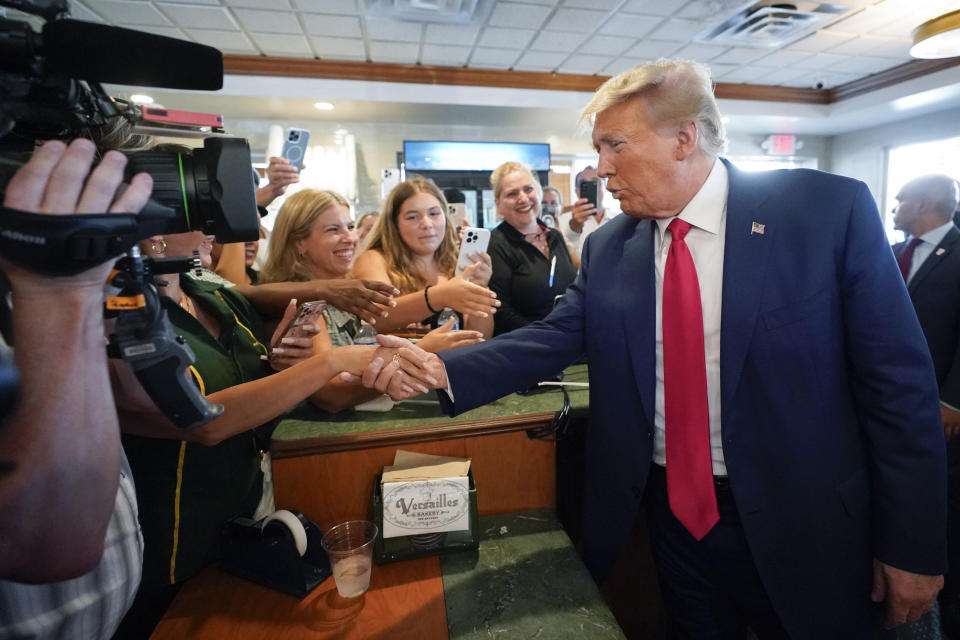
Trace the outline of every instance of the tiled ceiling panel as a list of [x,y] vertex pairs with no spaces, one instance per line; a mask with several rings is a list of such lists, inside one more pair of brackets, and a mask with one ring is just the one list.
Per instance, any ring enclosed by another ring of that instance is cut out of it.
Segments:
[[68,0],[74,18],[149,30],[156,34],[190,39],[234,53],[393,63],[527,70],[608,75],[660,57],[675,56],[702,61],[713,67],[718,81],[812,87],[823,76],[831,86],[889,69],[909,61],[910,32],[920,21],[955,8],[957,0],[846,0],[857,8],[850,15],[779,49],[728,47],[695,43],[693,36],[728,19],[744,6],[742,0],[488,0],[477,3],[483,9],[467,24],[453,24],[368,16],[365,0]]

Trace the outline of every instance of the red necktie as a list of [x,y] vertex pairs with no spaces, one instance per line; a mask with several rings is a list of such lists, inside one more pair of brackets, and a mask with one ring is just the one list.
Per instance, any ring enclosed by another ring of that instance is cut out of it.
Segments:
[[662,301],[662,327],[664,382],[666,467],[668,500],[673,513],[696,540],[702,539],[719,520],[712,468],[702,312],[699,284],[693,259],[684,238],[692,225],[680,219],[674,219],[669,226],[672,236],[664,273]]
[[899,267],[905,284],[908,280],[912,264],[913,255],[917,246],[924,241],[919,238],[912,238],[901,255],[898,261]]

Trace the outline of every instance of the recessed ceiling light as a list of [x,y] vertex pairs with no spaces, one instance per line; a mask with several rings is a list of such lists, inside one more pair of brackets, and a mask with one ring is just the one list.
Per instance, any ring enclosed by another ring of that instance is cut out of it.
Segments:
[[131,101],[136,104],[152,104],[155,100],[150,96],[142,94],[134,94],[129,97]]
[[335,108],[333,104],[328,102],[315,102],[314,105],[315,108],[322,111],[327,111],[332,110]]

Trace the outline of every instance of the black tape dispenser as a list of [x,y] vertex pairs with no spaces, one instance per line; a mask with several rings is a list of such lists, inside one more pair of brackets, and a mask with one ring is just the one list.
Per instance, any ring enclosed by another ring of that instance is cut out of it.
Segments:
[[327,555],[321,545],[322,534],[316,525],[297,511],[279,510],[257,522],[248,518],[236,517],[227,521],[222,529],[223,558],[220,565],[224,570],[253,581],[301,598],[305,596],[332,574]]

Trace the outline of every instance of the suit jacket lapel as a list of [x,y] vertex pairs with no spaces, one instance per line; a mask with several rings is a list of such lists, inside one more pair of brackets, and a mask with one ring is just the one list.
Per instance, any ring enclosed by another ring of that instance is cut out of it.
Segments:
[[922,280],[953,251],[958,240],[960,240],[960,230],[955,225],[944,237],[931,254],[927,257],[909,282],[908,290],[912,295]]
[[626,301],[622,321],[629,348],[629,355],[646,417],[651,426],[654,420],[656,372],[655,346],[656,299],[654,263],[653,259],[654,237],[654,222],[641,219],[634,227],[632,236],[624,243],[622,256],[615,275],[619,283],[621,299]]
[[722,425],[729,425],[726,415],[737,387],[758,314],[767,263],[777,232],[777,222],[768,209],[760,207],[771,195],[763,179],[755,179],[739,171],[724,160],[729,173],[729,190],[727,204],[723,276],[723,294],[721,314],[721,381]]

